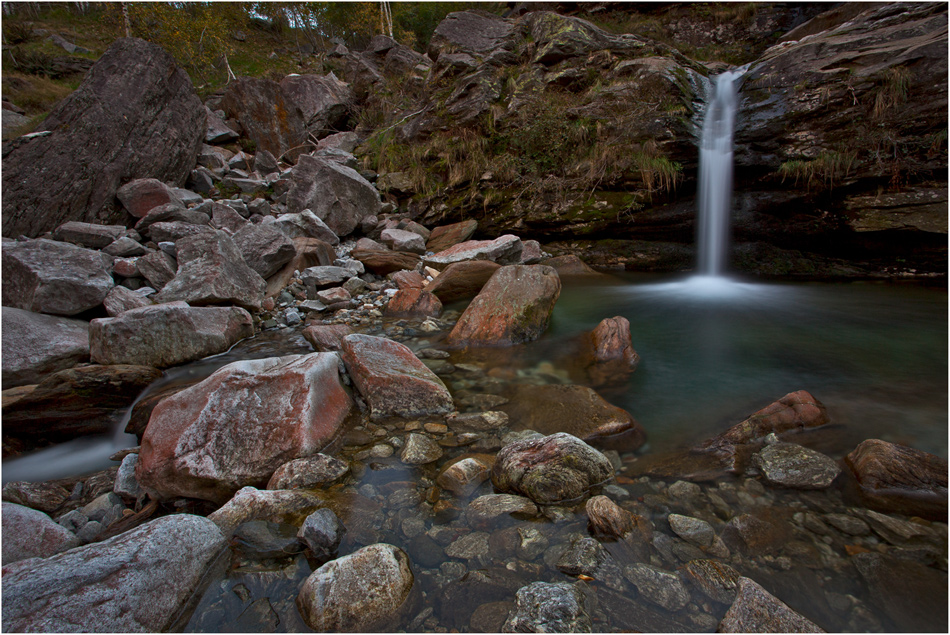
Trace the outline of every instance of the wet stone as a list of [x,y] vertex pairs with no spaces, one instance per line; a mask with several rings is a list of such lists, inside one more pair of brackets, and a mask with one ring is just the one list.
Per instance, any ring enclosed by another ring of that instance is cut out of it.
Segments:
[[685,607],[690,600],[690,593],[686,587],[677,575],[642,563],[637,563],[624,567],[623,574],[636,588],[645,599],[670,611],[677,611]]
[[518,526],[517,531],[519,541],[516,549],[518,557],[529,561],[533,560],[545,552],[550,543],[548,539],[537,527],[531,526]]
[[592,621],[587,608],[587,602],[583,592],[578,586],[566,583],[533,582],[517,591],[515,604],[502,628],[502,632],[537,632],[560,633],[592,632]]
[[701,592],[714,601],[727,604],[735,599],[740,573],[727,564],[707,559],[698,559],[687,562],[684,569],[689,578]]
[[460,497],[469,495],[490,477],[490,465],[483,461],[473,457],[468,457],[448,465],[439,475],[436,482],[443,488]]
[[497,517],[512,514],[527,516],[536,516],[539,508],[530,500],[522,496],[507,494],[489,494],[477,498],[469,504],[466,514],[469,521],[473,526],[479,526],[491,524]]
[[332,510],[326,508],[322,508],[309,515],[301,526],[295,536],[306,545],[317,559],[327,560],[333,557],[342,540],[346,530],[343,524]]
[[474,532],[461,537],[445,548],[446,555],[453,558],[469,560],[476,560],[489,553],[489,534],[484,532]]
[[841,471],[836,462],[824,454],[797,444],[780,442],[766,446],[752,457],[752,463],[759,469],[763,476],[770,484],[784,487],[800,489],[822,489],[830,486]]
[[699,485],[685,481],[677,481],[670,485],[668,489],[669,495],[675,498],[683,500],[693,500],[701,496],[702,491]]
[[701,547],[710,547],[716,539],[716,535],[715,531],[711,525],[705,521],[691,517],[675,514],[670,514],[668,518],[671,529],[680,537],[688,542]]
[[818,626],[790,608],[751,579],[743,577],[739,579],[736,598],[719,624],[718,632],[741,633],[772,632],[826,632]]
[[246,558],[254,560],[280,559],[293,556],[303,550],[303,546],[297,541],[297,531],[295,526],[260,520],[253,520],[240,525],[235,529],[232,544],[236,552]]
[[443,455],[443,451],[436,442],[427,436],[415,433],[411,433],[407,438],[400,454],[400,460],[404,463],[411,465],[419,465],[431,463],[439,459]]

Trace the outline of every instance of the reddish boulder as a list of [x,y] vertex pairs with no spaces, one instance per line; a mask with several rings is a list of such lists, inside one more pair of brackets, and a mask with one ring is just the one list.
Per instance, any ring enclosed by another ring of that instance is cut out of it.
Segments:
[[370,406],[371,418],[375,420],[391,416],[412,417],[443,414],[453,411],[454,406],[452,398],[442,381],[417,358],[407,346],[385,338],[359,334],[353,334],[344,338],[342,356],[348,372],[360,393]]
[[342,324],[334,324],[332,325],[313,325],[306,328],[301,332],[303,336],[314,348],[317,352],[331,352],[343,350],[343,339],[352,333],[352,329],[348,325]]
[[291,460],[317,453],[336,436],[352,405],[352,401],[340,382],[337,355],[315,353],[237,362],[223,367],[198,384],[162,401],[153,411],[142,442],[136,476],[143,489],[158,497],[183,496],[224,503],[240,488],[248,485],[263,487],[277,468]]
[[48,373],[72,367],[89,359],[90,349],[89,322],[36,313],[5,306],[2,311],[2,348],[2,384],[4,388],[37,383]]
[[866,505],[877,510],[946,519],[948,494],[948,461],[937,456],[912,448],[875,439],[863,441],[844,459],[857,481],[861,497]]
[[286,96],[277,82],[260,78],[243,77],[230,82],[220,104],[226,115],[239,121],[247,137],[254,141],[258,149],[266,150],[279,159],[286,152],[292,161],[303,151],[307,136],[304,119],[299,107]]
[[734,446],[760,441],[770,433],[780,434],[824,425],[829,422],[825,406],[806,391],[801,390],[785,396],[714,438],[702,444],[701,448],[730,454],[734,453]]
[[500,267],[497,263],[489,261],[468,261],[451,264],[447,267],[432,281],[424,289],[436,295],[445,304],[475,297],[492,276]]
[[442,302],[433,294],[418,288],[399,289],[391,298],[384,311],[384,317],[406,318],[438,317],[442,310]]
[[547,328],[555,304],[560,294],[561,284],[555,269],[541,265],[513,265],[500,268],[485,285],[465,311],[448,337],[448,344],[458,346],[507,346],[534,340],[541,336]]
[[151,178],[144,178],[131,181],[119,188],[116,192],[117,197],[129,214],[137,218],[143,218],[152,210],[160,206],[172,203],[183,209],[184,205],[180,198],[172,189],[157,179]]
[[592,348],[592,356],[595,362],[605,362],[617,360],[621,360],[631,369],[636,368],[640,359],[632,345],[629,320],[621,316],[603,319],[590,334],[590,340]]
[[399,289],[424,289],[426,282],[422,275],[415,271],[408,271],[404,270],[393,273],[391,277]]

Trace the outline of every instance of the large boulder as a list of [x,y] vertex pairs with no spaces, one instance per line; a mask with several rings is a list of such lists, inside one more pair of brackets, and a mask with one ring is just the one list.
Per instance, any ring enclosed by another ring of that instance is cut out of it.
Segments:
[[144,218],[154,209],[164,205],[171,204],[181,207],[185,206],[173,189],[158,179],[154,178],[140,178],[128,182],[117,189],[116,196],[128,213],[138,219]]
[[40,125],[39,132],[48,132],[4,150],[3,167],[2,233],[6,236],[36,236],[71,220],[112,224],[125,221],[125,213],[115,205],[115,194],[120,185],[132,179],[149,177],[181,185],[193,168],[205,130],[205,110],[186,72],[177,66],[171,56],[157,45],[135,38],[123,38],[115,41],[91,68],[79,88],[59,103]]
[[5,306],[2,310],[2,380],[4,389],[12,387],[37,383],[47,374],[72,367],[89,359],[90,352],[89,337],[89,322],[41,314]]
[[385,250],[354,249],[351,253],[352,257],[362,263],[369,272],[383,276],[402,270],[414,270],[422,261],[418,255],[408,252],[397,252]]
[[105,225],[73,221],[69,221],[56,228],[52,234],[53,240],[70,243],[90,249],[101,249],[108,246],[118,239],[126,234],[127,230],[124,225]]
[[243,486],[265,486],[274,472],[287,461],[317,453],[335,437],[353,403],[340,382],[337,354],[314,353],[235,362],[220,369],[203,381],[160,402],[152,412],[142,443],[136,476],[143,489],[159,497],[184,496],[224,503]]
[[448,337],[448,343],[457,346],[508,346],[534,340],[541,336],[547,328],[555,304],[560,294],[561,284],[555,269],[541,265],[511,265],[499,269],[485,285],[477,296],[466,309]]
[[477,221],[473,219],[472,219],[448,225],[444,225],[433,228],[426,242],[426,251],[438,252],[443,251],[455,245],[469,240],[476,230],[478,225]]
[[110,434],[125,415],[127,410],[146,387],[163,375],[160,370],[145,366],[119,365],[111,366],[92,365],[58,371],[44,378],[30,394],[2,408],[4,434],[15,436],[25,435],[58,441],[91,434]]
[[307,131],[319,139],[344,128],[355,103],[355,96],[349,86],[331,73],[325,76],[308,74],[287,76],[280,81],[280,88],[285,97],[300,109]]
[[210,566],[226,546],[226,539],[211,520],[194,515],[173,515],[160,518],[110,539],[69,550],[45,559],[28,559],[3,568],[3,630],[7,632],[94,632],[163,632],[184,627],[188,614],[183,615],[194,595],[201,592]]
[[425,287],[425,290],[437,296],[443,304],[473,298],[477,295],[495,272],[499,269],[500,265],[491,261],[480,260],[476,261],[465,261],[451,264],[447,267]]
[[442,381],[415,356],[409,348],[402,344],[385,338],[359,334],[352,334],[343,338],[342,357],[348,372],[360,393],[370,406],[371,418],[380,419],[390,416],[411,417],[446,414],[454,410],[452,398]]
[[587,442],[603,447],[615,448],[622,451],[634,451],[646,442],[646,432],[630,413],[607,402],[595,391],[585,386],[553,384],[547,385],[533,385],[523,384],[514,386],[503,395],[510,400],[498,408],[508,414],[514,430],[532,430],[545,434],[567,432]]
[[438,61],[441,55],[462,53],[477,59],[485,59],[504,52],[511,54],[516,48],[521,38],[516,25],[509,21],[493,15],[466,11],[451,13],[435,28],[427,50],[430,59]]
[[66,243],[42,239],[14,243],[5,241],[2,250],[2,305],[43,313],[71,316],[99,306],[114,284],[112,276],[112,258],[105,254]]
[[293,170],[291,177],[292,184],[288,196],[288,210],[293,214],[310,208],[337,236],[346,236],[353,232],[364,218],[377,215],[381,207],[380,196],[374,187],[355,170],[321,158],[303,155]]
[[279,159],[285,152],[292,161],[302,152],[307,139],[304,119],[298,106],[287,98],[278,83],[272,80],[260,78],[241,77],[229,83],[219,105],[230,118],[237,120],[243,128],[245,136],[252,140],[258,149],[266,150]]
[[3,502],[1,515],[3,540],[2,545],[2,566],[30,558],[46,558],[56,553],[78,546],[80,541],[71,531],[53,521],[48,515],[40,511],[9,502]]
[[947,514],[948,464],[946,459],[913,448],[876,439],[869,439],[858,445],[845,459],[858,484],[860,495],[867,506],[883,511],[892,511],[945,519]]
[[249,224],[233,234],[232,239],[240,251],[246,263],[258,274],[264,279],[268,278],[279,270],[296,255],[296,250],[292,241],[283,232],[263,224]]
[[154,299],[159,302],[184,301],[196,305],[233,304],[252,310],[259,310],[263,301],[266,282],[258,273],[249,267],[232,238],[223,232],[212,230],[208,233],[195,234],[177,242],[178,269],[174,277]]
[[297,213],[283,214],[277,217],[269,217],[261,224],[272,224],[278,229],[292,239],[304,237],[318,239],[332,245],[339,245],[339,238],[327,225],[324,221],[318,218],[309,208]]
[[523,495],[540,504],[555,504],[578,500],[592,488],[613,476],[614,470],[609,460],[602,454],[573,435],[561,432],[552,435],[513,442],[504,447],[498,454],[492,470],[492,482],[498,490]]
[[394,632],[407,619],[417,597],[413,592],[414,578],[408,555],[397,547],[386,544],[374,544],[325,564],[309,576],[300,589],[296,602],[304,621],[317,632]]
[[521,256],[523,248],[522,241],[516,236],[508,234],[492,240],[470,241],[462,242],[425,258],[426,265],[441,270],[456,262],[479,260],[487,260],[504,265],[518,264],[521,260]]
[[135,364],[163,368],[180,364],[223,352],[239,340],[253,335],[253,323],[249,312],[237,307],[190,307],[186,302],[173,302],[130,310],[115,318],[103,318],[92,320],[89,329],[90,356],[94,362],[102,364]]

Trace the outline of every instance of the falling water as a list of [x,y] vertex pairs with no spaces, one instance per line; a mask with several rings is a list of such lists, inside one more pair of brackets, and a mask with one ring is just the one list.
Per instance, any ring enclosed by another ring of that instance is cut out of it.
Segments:
[[716,77],[713,96],[706,109],[700,146],[699,205],[699,238],[698,247],[700,275],[714,278],[722,275],[728,250],[733,171],[733,135],[738,99],[736,81],[745,72],[745,68],[726,72]]

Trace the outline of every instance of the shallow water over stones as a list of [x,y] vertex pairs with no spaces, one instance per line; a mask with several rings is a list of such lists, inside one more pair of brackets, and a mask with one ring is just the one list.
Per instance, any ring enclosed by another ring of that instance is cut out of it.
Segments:
[[[396,628],[410,632],[499,631],[516,605],[518,590],[532,583],[568,583],[593,631],[713,632],[730,609],[743,576],[825,631],[947,630],[947,524],[863,509],[848,490],[847,473],[825,489],[802,491],[773,487],[753,472],[741,477],[723,473],[694,483],[683,478],[646,476],[642,466],[660,453],[692,446],[719,433],[792,390],[807,388],[826,405],[836,434],[796,441],[839,460],[866,437],[890,438],[946,456],[946,332],[946,292],[910,287],[875,285],[768,285],[759,293],[711,303],[698,298],[674,299],[656,285],[565,286],[547,334],[537,342],[509,349],[438,352],[461,307],[451,305],[432,331],[419,320],[396,320],[352,314],[345,320],[358,332],[391,337],[405,343],[447,384],[461,416],[370,420],[367,412],[327,452],[349,463],[348,475],[312,491],[346,528],[336,553],[343,556],[377,543],[391,544],[407,553],[415,583],[412,610]],[[503,445],[529,435],[504,418],[477,414],[501,411],[518,393],[512,385],[592,384],[579,351],[581,334],[613,314],[627,317],[641,362],[638,370],[596,390],[612,404],[625,408],[644,424],[649,444],[635,452],[606,451],[617,475],[591,491],[615,502],[629,516],[631,529],[613,541],[590,525],[586,500],[538,507],[525,498],[497,494],[487,477],[450,490],[439,477],[446,465],[469,456],[488,464]],[[295,602],[304,580],[324,562],[309,553],[250,551],[235,544],[227,556],[229,566],[209,582],[186,629],[190,632],[309,632]],[[312,352],[300,326],[266,331],[222,354],[179,370],[193,382],[234,360]],[[422,436],[437,450],[427,463],[403,459]],[[901,387],[917,385],[909,394],[880,388],[888,380]],[[290,529],[273,529],[276,545]]]

